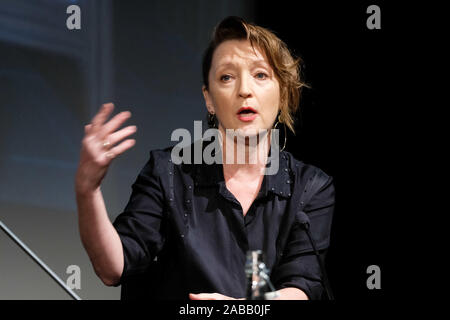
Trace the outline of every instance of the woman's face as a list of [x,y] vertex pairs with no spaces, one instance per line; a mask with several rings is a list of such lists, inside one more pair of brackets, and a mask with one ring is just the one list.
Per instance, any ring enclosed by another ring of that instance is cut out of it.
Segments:
[[209,91],[203,86],[203,93],[208,111],[216,114],[219,122],[219,128],[224,133],[225,129],[241,129],[245,133],[257,132],[261,129],[270,129],[273,125],[279,110],[280,92],[279,83],[263,52],[257,47],[252,48],[248,40],[227,40],[220,44],[214,52],[209,73]]

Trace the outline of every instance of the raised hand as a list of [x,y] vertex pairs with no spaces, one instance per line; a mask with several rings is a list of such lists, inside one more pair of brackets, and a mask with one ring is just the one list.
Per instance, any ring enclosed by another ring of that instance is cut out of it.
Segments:
[[137,131],[136,126],[129,126],[117,131],[116,130],[127,120],[131,117],[131,113],[127,111],[119,113],[107,122],[105,122],[115,107],[111,102],[103,105],[97,114],[93,118],[91,123],[85,126],[85,135],[82,141],[80,159],[75,181],[77,192],[82,193],[90,192],[96,190],[100,185],[112,160],[135,145],[136,141],[132,139],[123,140]]

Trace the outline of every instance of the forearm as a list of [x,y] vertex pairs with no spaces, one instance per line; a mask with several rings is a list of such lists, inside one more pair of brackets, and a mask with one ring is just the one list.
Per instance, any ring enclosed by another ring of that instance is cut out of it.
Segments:
[[122,273],[124,264],[123,251],[121,241],[117,232],[109,219],[100,188],[92,192],[84,192],[77,190],[76,196],[78,209],[78,218],[80,235],[83,245],[87,252],[96,273],[106,285],[113,285],[118,282]]

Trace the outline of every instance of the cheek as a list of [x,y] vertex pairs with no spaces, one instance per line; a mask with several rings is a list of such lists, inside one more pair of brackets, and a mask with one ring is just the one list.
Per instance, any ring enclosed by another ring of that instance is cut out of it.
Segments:
[[215,107],[216,113],[227,113],[227,109],[228,110],[233,107],[232,106],[230,97],[228,93],[220,90],[216,90],[212,96],[212,102]]
[[278,87],[274,87],[276,88],[271,88],[271,90],[267,90],[264,98],[265,102],[265,109],[267,110],[267,114],[272,118],[272,116],[275,120],[275,118],[278,113],[278,112],[280,105],[280,93]]

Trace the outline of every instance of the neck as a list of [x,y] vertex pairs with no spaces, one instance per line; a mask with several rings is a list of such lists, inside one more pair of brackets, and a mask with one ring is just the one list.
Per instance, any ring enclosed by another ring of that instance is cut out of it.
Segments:
[[222,136],[221,143],[222,147],[223,165],[224,174],[229,177],[232,176],[249,175],[258,176],[263,175],[265,170],[270,146],[270,134],[238,135],[226,134],[224,129],[220,128]]

